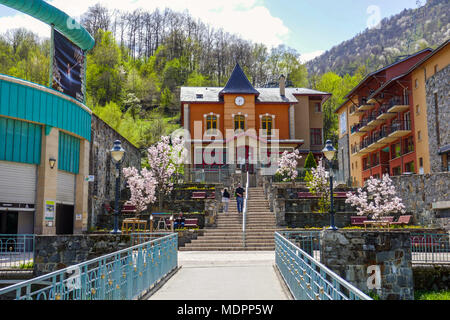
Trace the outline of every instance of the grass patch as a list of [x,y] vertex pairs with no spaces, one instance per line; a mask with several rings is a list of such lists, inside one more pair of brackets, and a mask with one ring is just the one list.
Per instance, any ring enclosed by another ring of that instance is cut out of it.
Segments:
[[415,300],[450,300],[450,290],[444,290],[442,291],[415,291]]

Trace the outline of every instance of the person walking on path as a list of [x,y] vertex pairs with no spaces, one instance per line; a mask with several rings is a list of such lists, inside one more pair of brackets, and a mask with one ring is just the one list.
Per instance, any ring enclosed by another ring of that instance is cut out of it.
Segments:
[[237,209],[238,213],[242,213],[243,211],[243,200],[244,200],[243,196],[245,191],[244,190],[241,186],[240,182],[238,185],[238,187],[235,191],[235,193],[237,204]]
[[223,193],[222,196],[222,201],[224,204],[224,208],[223,212],[226,213],[228,212],[228,208],[230,199],[230,194],[226,188],[225,188]]

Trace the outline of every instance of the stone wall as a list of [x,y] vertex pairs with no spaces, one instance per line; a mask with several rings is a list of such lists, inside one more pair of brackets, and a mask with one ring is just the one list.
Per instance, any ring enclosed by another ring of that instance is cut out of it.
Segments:
[[449,218],[443,214],[445,210],[439,210],[433,209],[433,204],[450,201],[450,172],[442,172],[442,173],[418,175],[416,174],[412,175],[391,177],[398,193],[398,196],[402,199],[408,213],[413,214],[415,223],[425,226],[432,227],[448,227],[448,222]]
[[[172,192],[163,200],[163,212],[171,212],[175,214],[182,212],[186,218],[197,218],[200,229],[201,228],[214,226],[217,214],[221,209],[222,190],[223,186],[220,184],[187,184],[182,187],[176,186]],[[113,228],[113,214],[103,212],[97,216],[97,221],[96,226],[102,230],[109,230]],[[150,214],[153,212],[160,212],[157,202],[153,206],[149,206],[148,210],[139,214],[139,218],[145,220],[150,221]],[[204,192],[208,195],[214,195],[214,199],[192,199],[193,192],[200,192]],[[121,213],[118,220],[120,228],[124,219],[135,217],[135,214],[125,214]]]
[[[91,138],[90,145],[90,163],[89,174],[95,176],[94,182],[89,182],[88,215],[88,229],[97,227],[98,215],[104,213],[104,203],[109,202],[114,208],[115,195],[116,167],[111,158],[110,151],[115,140],[120,140],[126,152],[121,168],[133,166],[140,169],[141,167],[141,154],[139,150],[127,140],[94,114],[92,114]],[[129,199],[128,193],[125,187],[125,182],[122,174],[121,179],[121,200],[125,201]]]
[[[427,121],[429,142],[429,148],[431,172],[435,173],[443,171],[443,165],[441,157],[438,153],[439,148],[450,144],[450,83],[448,79],[450,78],[450,65],[449,65],[431,77],[426,82]],[[437,100],[438,110],[436,110],[436,96]]]
[[[414,284],[413,280],[410,232],[399,231],[393,232],[376,232],[354,231],[335,231],[323,230],[320,235],[321,254],[320,262],[362,291],[367,293],[371,291],[377,294],[381,300],[414,300]],[[375,277],[369,278],[374,272],[375,268],[379,268],[379,288],[376,288]]]
[[34,276],[39,276],[80,263],[129,247],[131,244],[130,236],[122,235],[77,235],[53,236],[37,235],[35,239]]
[[414,289],[418,291],[433,291],[450,290],[450,266],[446,265],[430,265],[426,266],[414,266],[413,269],[414,285]]
[[[318,204],[316,199],[298,199],[298,192],[309,192],[304,183],[273,183],[269,177],[263,180],[263,188],[269,203],[270,210],[275,214],[277,226],[282,227],[286,226],[295,228],[316,227],[330,226],[330,215],[327,213],[323,214],[317,213],[318,209]],[[351,225],[351,217],[357,214],[350,204],[346,204],[344,199],[334,198],[335,218],[335,225],[340,228]],[[346,192],[352,190],[345,187],[335,188],[335,192]]]

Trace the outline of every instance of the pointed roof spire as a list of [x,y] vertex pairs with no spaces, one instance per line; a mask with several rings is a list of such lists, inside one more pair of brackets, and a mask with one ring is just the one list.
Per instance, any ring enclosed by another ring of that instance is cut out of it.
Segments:
[[260,93],[254,88],[250,82],[242,69],[237,62],[236,65],[224,89],[220,91],[219,95],[221,96],[224,94],[232,93],[237,94],[256,94],[258,97]]

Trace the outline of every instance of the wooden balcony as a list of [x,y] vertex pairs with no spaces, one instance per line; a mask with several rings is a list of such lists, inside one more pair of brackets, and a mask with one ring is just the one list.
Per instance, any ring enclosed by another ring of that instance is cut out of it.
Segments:
[[387,136],[390,138],[395,138],[395,139],[403,137],[411,133],[411,125],[409,121],[401,121],[392,125],[392,127],[389,135]]
[[357,109],[360,111],[367,111],[373,109],[375,106],[375,104],[369,104],[367,103],[362,105]]
[[404,105],[396,104],[398,105],[393,105],[388,111],[388,113],[397,113],[405,111],[406,111],[411,107],[408,105]]

